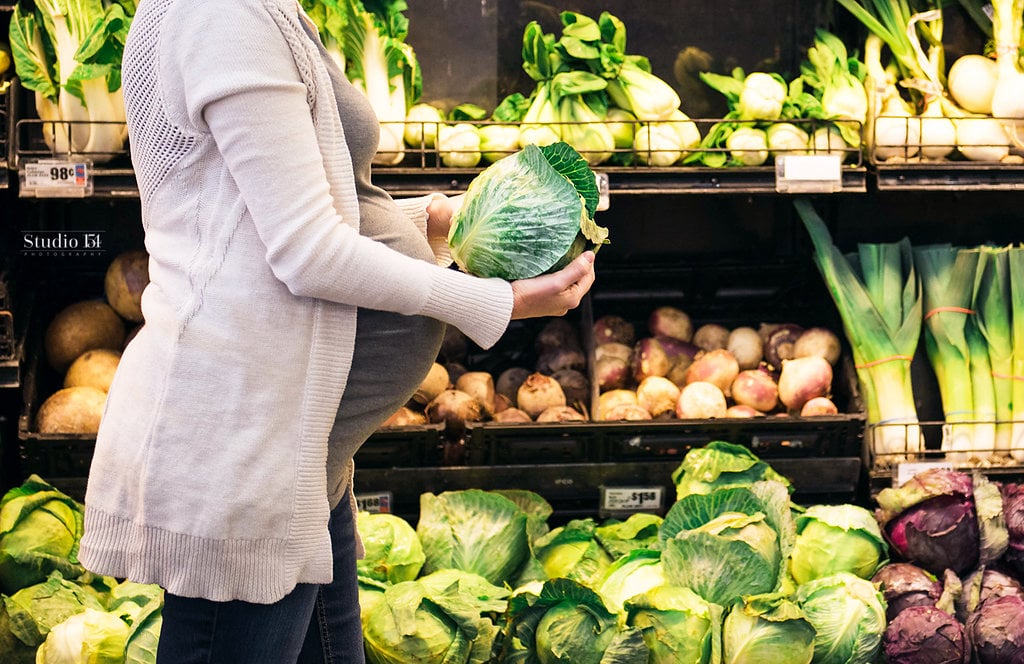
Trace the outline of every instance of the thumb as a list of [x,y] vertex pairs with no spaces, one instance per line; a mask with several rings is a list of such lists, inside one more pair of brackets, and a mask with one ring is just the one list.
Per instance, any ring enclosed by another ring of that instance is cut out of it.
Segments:
[[591,270],[596,258],[594,252],[588,250],[583,253],[564,268],[561,273],[565,278],[565,285],[567,286],[578,281],[582,278]]

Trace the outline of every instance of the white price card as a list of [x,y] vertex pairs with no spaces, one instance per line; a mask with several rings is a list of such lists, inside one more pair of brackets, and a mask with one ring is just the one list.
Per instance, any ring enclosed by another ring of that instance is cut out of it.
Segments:
[[662,486],[648,486],[644,487],[603,487],[601,498],[602,512],[632,512],[660,510],[663,506],[664,490]]
[[605,173],[595,173],[596,181],[598,188],[599,198],[596,210],[601,211],[607,210],[610,206],[610,185],[609,176]]
[[91,170],[91,161],[86,160],[41,159],[24,163],[21,169],[20,195],[31,197],[83,197],[93,195],[93,180]]
[[355,498],[358,510],[373,513],[391,513],[391,507],[393,499],[392,492],[384,492],[355,494]]
[[898,464],[894,486],[901,486],[916,475],[921,472],[932,469],[937,469],[953,470],[952,464],[948,462],[909,462]]
[[838,154],[787,155],[776,157],[776,191],[780,193],[834,193],[842,190],[842,155]]

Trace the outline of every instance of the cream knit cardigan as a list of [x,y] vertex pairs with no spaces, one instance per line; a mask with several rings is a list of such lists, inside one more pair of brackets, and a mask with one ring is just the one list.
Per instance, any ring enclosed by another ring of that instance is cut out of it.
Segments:
[[[94,572],[159,584],[177,595],[266,603],[278,600],[300,583],[325,583],[332,577],[325,467],[327,439],[346,381],[353,350],[357,306],[434,317],[456,326],[485,348],[496,342],[508,324],[512,305],[511,287],[505,281],[481,279],[403,256],[358,234],[359,217],[350,158],[329,75],[294,0],[142,0],[124,53],[124,86],[132,155],[139,183],[151,281],[142,299],[146,325],[125,351],[109,395],[89,477],[80,561]],[[399,208],[425,233],[425,199],[401,202]]]

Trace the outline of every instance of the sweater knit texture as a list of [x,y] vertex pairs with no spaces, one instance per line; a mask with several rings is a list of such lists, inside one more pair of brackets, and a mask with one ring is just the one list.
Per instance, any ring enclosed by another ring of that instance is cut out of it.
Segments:
[[[123,81],[132,158],[139,185],[150,279],[141,303],[146,324],[125,350],[108,397],[89,476],[80,560],[90,571],[162,586],[176,595],[266,603],[278,601],[300,583],[327,583],[332,574],[326,470],[327,439],[346,384],[353,351],[357,307],[432,317],[457,327],[483,347],[492,346],[506,329],[512,306],[511,287],[502,280],[481,279],[404,255],[359,234],[359,210],[341,114],[319,48],[303,28],[304,15],[293,0],[145,0],[135,14],[123,60]],[[394,210],[426,233],[426,198],[397,201]]]

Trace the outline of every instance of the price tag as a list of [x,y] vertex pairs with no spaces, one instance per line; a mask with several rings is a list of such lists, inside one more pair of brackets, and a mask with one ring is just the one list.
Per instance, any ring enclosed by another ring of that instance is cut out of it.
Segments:
[[834,193],[842,190],[842,154],[816,154],[814,155],[784,155],[776,158],[776,191],[780,193]]
[[663,506],[664,489],[660,486],[648,486],[646,487],[602,487],[601,504],[603,513],[626,512],[659,511]]
[[953,470],[952,464],[948,462],[907,462],[898,465],[895,482],[895,486],[900,486],[910,480],[917,474],[926,470],[935,469]]
[[599,200],[596,209],[598,211],[602,211],[607,210],[610,206],[610,189],[609,176],[604,173],[595,173],[599,196]]
[[391,492],[378,492],[376,493],[356,494],[355,498],[358,510],[373,513],[391,513],[391,507],[393,496]]
[[21,169],[20,195],[39,197],[83,197],[93,195],[93,181],[91,173],[92,162],[88,160],[41,159],[41,160],[26,162]]

